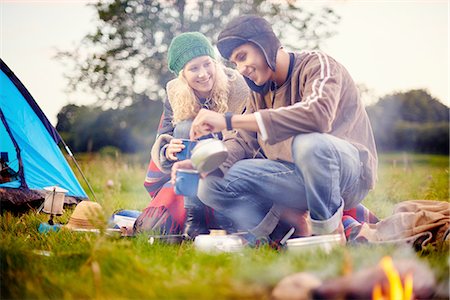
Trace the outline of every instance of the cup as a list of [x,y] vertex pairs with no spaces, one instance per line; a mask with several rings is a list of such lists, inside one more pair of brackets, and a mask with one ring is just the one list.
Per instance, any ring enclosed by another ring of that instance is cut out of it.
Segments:
[[192,151],[192,150],[195,146],[197,143],[197,141],[193,141],[188,139],[181,139],[183,144],[185,147],[184,149],[176,154],[178,161],[187,160],[185,159],[190,159]]
[[176,171],[175,187],[174,188],[175,194],[182,195],[189,197],[193,197],[197,195],[197,191],[199,180],[199,172],[195,170],[189,169],[180,169]]

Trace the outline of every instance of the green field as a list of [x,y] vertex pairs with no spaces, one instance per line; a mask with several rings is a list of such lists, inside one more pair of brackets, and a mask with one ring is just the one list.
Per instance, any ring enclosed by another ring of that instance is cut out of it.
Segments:
[[[432,269],[439,283],[439,290],[448,290],[449,250],[448,244],[437,247],[428,247],[419,252],[406,248],[361,245],[334,248],[329,255],[321,251],[298,253],[277,252],[267,247],[247,249],[240,253],[211,255],[196,251],[190,242],[181,245],[149,244],[145,234],[130,238],[111,237],[104,234],[76,233],[67,231],[45,234],[37,233],[38,223],[48,221],[48,215],[30,212],[19,216],[6,212],[0,216],[0,227],[1,299],[212,299],[269,299],[272,287],[286,275],[304,271],[314,274],[322,279],[335,278],[351,270],[355,271],[374,265],[386,254],[398,258],[414,258],[426,262]],[[380,156],[379,183],[363,202],[369,208],[380,218],[390,216],[394,205],[399,202],[412,199],[449,200],[449,157],[441,156],[395,153]],[[143,186],[147,158],[143,156],[99,155],[84,155],[79,157],[79,162],[95,191],[99,201],[108,216],[117,209],[144,209],[150,200]],[[68,208],[65,214],[57,220],[63,223],[68,221],[71,212]],[[113,186],[107,186],[107,180],[112,180]]]

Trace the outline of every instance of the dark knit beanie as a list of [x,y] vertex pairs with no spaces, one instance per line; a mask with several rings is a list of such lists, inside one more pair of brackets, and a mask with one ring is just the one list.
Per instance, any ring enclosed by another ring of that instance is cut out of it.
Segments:
[[209,41],[202,33],[198,32],[186,32],[174,37],[169,47],[168,54],[168,66],[169,70],[178,75],[179,73],[188,62],[194,58],[202,56],[209,56],[214,59],[215,57],[214,49]]
[[247,42],[251,42],[261,49],[265,57],[267,64],[275,72],[277,51],[282,46],[279,40],[275,35],[270,24],[262,17],[251,15],[247,15],[238,17],[229,22],[225,28],[220,33],[218,37],[218,42],[217,46],[219,51],[224,58],[229,59],[234,49]]

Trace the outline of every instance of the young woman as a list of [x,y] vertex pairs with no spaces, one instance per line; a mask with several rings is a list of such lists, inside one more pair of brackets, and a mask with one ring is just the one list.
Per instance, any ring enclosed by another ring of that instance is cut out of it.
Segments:
[[[188,139],[192,121],[200,110],[204,108],[220,113],[231,112],[239,114],[243,112],[250,93],[249,89],[241,75],[237,71],[227,68],[217,61],[213,48],[207,38],[199,32],[188,32],[179,35],[172,40],[168,52],[168,67],[177,77],[168,83],[166,87],[167,97],[161,123],[156,141],[152,148],[152,161],[154,165],[150,166],[145,185],[154,198],[135,223],[135,230],[139,231],[150,230],[156,230],[168,233],[176,233],[180,231],[181,220],[179,210],[174,208],[170,212],[170,207],[177,207],[173,202],[176,197],[173,193],[173,188],[167,186],[170,175],[164,177],[161,172],[169,174],[172,166],[178,160],[177,155],[184,148],[181,139]],[[207,227],[205,217],[205,206],[195,197],[184,197],[184,204],[186,219],[184,226],[184,233],[191,238],[201,233],[207,233]],[[164,184],[170,190],[163,194],[158,193]],[[222,219],[219,223],[225,224],[228,220]],[[216,219],[221,217],[215,214]],[[157,170],[161,171],[159,176]]]

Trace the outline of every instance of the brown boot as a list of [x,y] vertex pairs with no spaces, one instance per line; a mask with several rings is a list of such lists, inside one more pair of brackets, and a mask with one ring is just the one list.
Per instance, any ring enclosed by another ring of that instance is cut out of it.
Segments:
[[186,239],[193,240],[197,235],[202,234],[208,234],[209,232],[208,227],[207,229],[206,223],[205,212],[203,208],[186,208],[186,219],[184,227],[183,235]]

